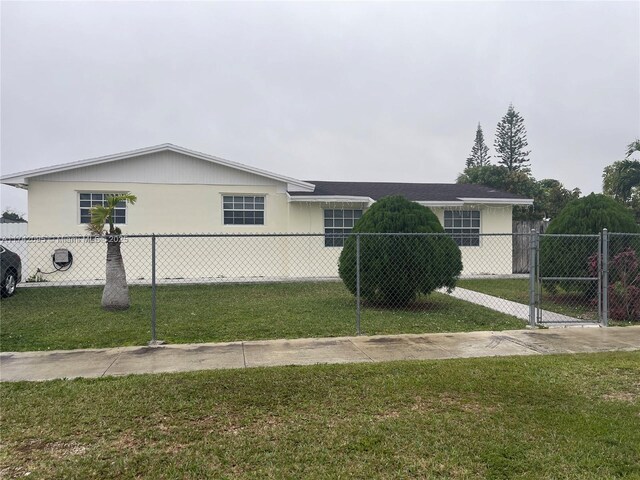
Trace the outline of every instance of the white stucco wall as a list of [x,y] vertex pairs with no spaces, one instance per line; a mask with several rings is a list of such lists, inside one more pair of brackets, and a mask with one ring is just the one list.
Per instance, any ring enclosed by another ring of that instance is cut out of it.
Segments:
[[[33,181],[29,187],[29,235],[86,234],[86,229],[79,219],[79,192],[131,192],[138,197],[137,204],[127,207],[127,224],[121,226],[123,232],[132,234],[157,233],[263,233],[285,232],[288,227],[288,204],[284,185],[241,186],[237,185],[197,185],[85,182],[53,182]],[[222,218],[222,198],[224,194],[265,195],[265,225],[238,226],[224,225]]]
[[[480,247],[461,247],[464,275],[499,274],[512,274],[512,239],[511,235],[512,223],[512,206],[486,205],[468,205],[460,209],[467,210],[479,210],[481,214],[481,230]],[[432,209],[439,219],[441,224],[444,224],[444,211],[452,208],[434,207]]]

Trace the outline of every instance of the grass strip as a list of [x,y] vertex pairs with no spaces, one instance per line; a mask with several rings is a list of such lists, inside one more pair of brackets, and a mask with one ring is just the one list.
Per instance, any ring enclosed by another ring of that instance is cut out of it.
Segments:
[[512,357],[215,371],[32,383],[0,384],[1,420],[0,478],[17,478],[29,474],[31,478],[551,478],[579,479],[640,478],[640,352],[526,357]]

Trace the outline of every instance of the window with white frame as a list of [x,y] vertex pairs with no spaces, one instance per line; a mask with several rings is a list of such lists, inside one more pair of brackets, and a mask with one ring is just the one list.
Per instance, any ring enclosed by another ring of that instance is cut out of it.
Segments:
[[451,234],[453,238],[459,246],[480,246],[480,211],[472,210],[444,210],[444,228],[445,232]]
[[264,225],[265,197],[252,195],[251,196],[243,195],[223,195],[223,219],[225,225]]
[[[90,208],[96,206],[105,206],[107,203],[107,199],[111,196],[123,194],[121,193],[105,193],[83,192],[79,194],[79,201],[80,223],[83,224],[87,224],[91,222],[91,217]],[[126,224],[126,201],[120,201],[114,209],[113,216],[114,224]]]
[[363,210],[341,209],[324,209],[325,247],[343,247],[344,241],[350,234],[356,221],[362,216]]

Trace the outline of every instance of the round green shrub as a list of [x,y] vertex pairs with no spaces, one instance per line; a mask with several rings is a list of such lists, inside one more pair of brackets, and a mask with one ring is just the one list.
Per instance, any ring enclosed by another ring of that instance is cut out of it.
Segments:
[[[598,236],[605,227],[611,233],[636,233],[640,231],[632,213],[622,205],[613,199],[604,195],[593,193],[585,197],[574,200],[567,205],[549,225],[546,234],[568,234],[572,236],[542,236],[540,244],[540,273],[542,277],[594,277],[594,261],[597,269],[597,256],[600,240]],[[582,292],[589,297],[597,294],[597,283],[593,281],[567,281],[548,282],[546,285],[553,291],[556,286],[562,286],[565,290]],[[614,255],[638,242],[640,238],[631,236],[612,236],[610,238],[610,254]]]
[[[446,235],[436,215],[429,209],[399,196],[389,196],[381,199],[365,212],[353,228],[353,234],[346,239],[339,261],[339,274],[349,291],[356,295],[356,234],[361,232],[360,239],[360,295],[369,302],[389,307],[404,307],[416,299],[419,294],[429,294],[439,287],[454,288],[456,281],[462,270],[461,252],[454,240]],[[434,233],[442,235],[398,235],[404,233]],[[366,235],[372,233],[389,233],[397,235]]]

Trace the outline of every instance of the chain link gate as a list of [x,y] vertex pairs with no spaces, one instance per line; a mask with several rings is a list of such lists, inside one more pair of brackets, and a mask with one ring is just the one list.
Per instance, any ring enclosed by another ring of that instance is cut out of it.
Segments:
[[608,325],[608,249],[609,237],[606,229],[600,235],[543,234],[531,231],[530,308],[530,326]]

